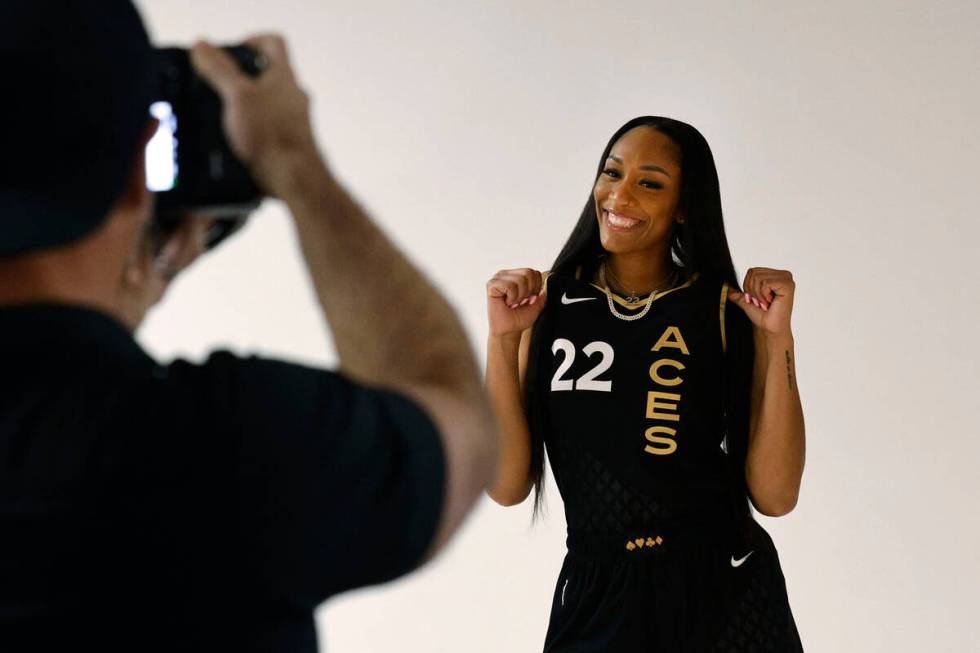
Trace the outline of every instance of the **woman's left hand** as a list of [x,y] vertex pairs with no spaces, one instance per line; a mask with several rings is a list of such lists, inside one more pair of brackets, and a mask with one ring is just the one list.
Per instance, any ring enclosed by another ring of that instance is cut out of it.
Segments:
[[755,327],[762,329],[767,336],[789,335],[791,331],[790,321],[795,290],[795,284],[790,271],[758,267],[749,269],[742,284],[743,292],[729,290],[728,299],[742,308]]

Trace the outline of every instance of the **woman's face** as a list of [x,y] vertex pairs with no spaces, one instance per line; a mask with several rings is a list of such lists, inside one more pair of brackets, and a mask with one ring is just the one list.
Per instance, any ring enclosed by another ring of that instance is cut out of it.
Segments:
[[675,218],[683,219],[676,211],[680,195],[681,172],[679,149],[669,137],[651,128],[641,126],[626,132],[612,147],[593,189],[596,213],[599,223],[601,245],[609,252],[624,253],[652,250],[657,253],[666,249]]

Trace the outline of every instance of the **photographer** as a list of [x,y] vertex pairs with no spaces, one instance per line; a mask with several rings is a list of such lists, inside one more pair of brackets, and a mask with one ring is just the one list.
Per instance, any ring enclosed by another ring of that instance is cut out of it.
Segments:
[[8,67],[0,110],[4,130],[0,190],[0,650],[315,651],[314,607],[339,591],[394,579],[432,557],[448,540],[494,473],[495,427],[471,348],[452,309],[337,183],[314,144],[306,95],[296,83],[282,38],[265,34],[245,41],[269,62],[261,76],[251,80],[224,51],[199,42],[190,53],[196,70],[222,98],[227,139],[265,193],[284,201],[295,222],[303,254],[340,357],[336,372],[216,351],[203,364],[154,362],[131,335],[173,278],[202,252],[207,220],[192,215],[160,243],[151,242],[153,197],[146,189],[143,151],[157,124],[148,115],[151,47],[137,12],[127,0],[16,0],[4,4],[0,48]]

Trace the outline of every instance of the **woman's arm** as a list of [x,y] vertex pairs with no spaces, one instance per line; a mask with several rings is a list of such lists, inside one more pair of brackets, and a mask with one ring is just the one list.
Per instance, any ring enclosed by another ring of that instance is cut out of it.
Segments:
[[745,468],[746,480],[752,501],[758,511],[769,516],[783,516],[795,507],[799,494],[805,458],[805,433],[803,412],[796,377],[794,338],[789,324],[796,284],[790,272],[765,268],[751,268],[746,276],[743,293],[732,292],[728,297],[745,311],[752,322],[755,351],[752,382],[748,446]]
[[499,271],[488,283],[488,315],[490,327],[487,350],[486,385],[499,433],[497,475],[486,491],[494,501],[505,506],[513,506],[523,502],[533,486],[531,464],[531,435],[526,412],[523,388],[526,374],[528,353],[534,324],[543,309],[546,299],[545,283],[549,273],[542,273],[529,268]]
[[805,430],[801,402],[796,381],[794,343],[792,334],[769,338],[754,327],[755,354],[750,419],[749,445],[746,461],[746,480],[754,504],[760,512],[769,516],[783,516],[795,507],[799,493],[805,457]]
[[529,495],[531,488],[530,472],[531,452],[531,437],[525,410],[522,387],[526,371],[527,351],[531,333],[529,329],[520,334],[491,335],[488,340],[486,382],[492,408],[497,420],[500,435],[497,477],[488,490],[489,496],[498,503],[505,506],[518,505]]

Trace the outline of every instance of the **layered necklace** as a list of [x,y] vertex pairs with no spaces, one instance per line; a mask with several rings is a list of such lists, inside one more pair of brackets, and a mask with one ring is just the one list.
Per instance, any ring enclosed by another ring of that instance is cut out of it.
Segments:
[[[652,307],[652,303],[657,296],[671,286],[676,276],[677,272],[676,268],[668,277],[667,282],[663,285],[653,290],[646,298],[646,304],[642,310],[638,313],[629,315],[618,312],[612,297],[612,292],[607,282],[606,277],[607,263],[608,259],[604,259],[600,267],[599,274],[599,280],[602,286],[607,289],[607,300],[610,311],[616,318],[626,321],[632,321],[637,320],[645,316]],[[632,304],[641,301],[640,296],[634,291],[630,291],[630,295],[625,298],[627,302]],[[620,282],[610,268],[609,272],[618,287],[625,288],[624,284]]]

